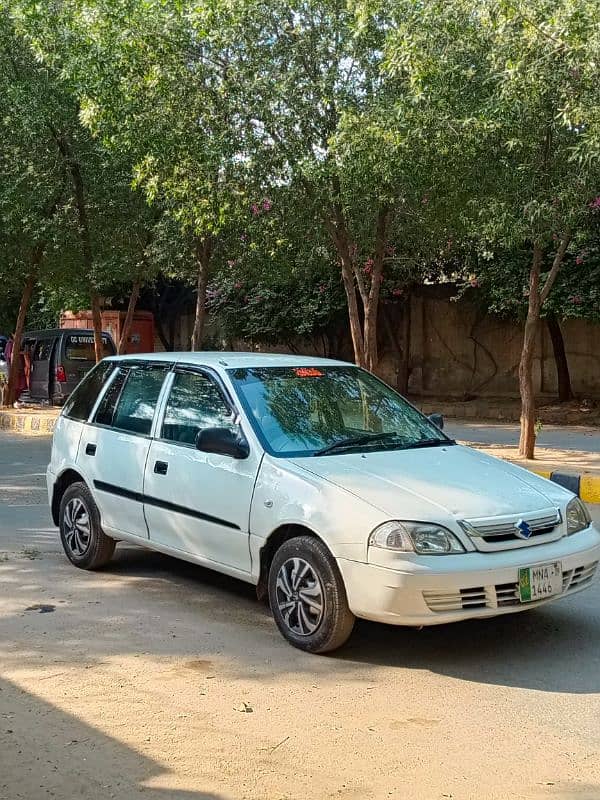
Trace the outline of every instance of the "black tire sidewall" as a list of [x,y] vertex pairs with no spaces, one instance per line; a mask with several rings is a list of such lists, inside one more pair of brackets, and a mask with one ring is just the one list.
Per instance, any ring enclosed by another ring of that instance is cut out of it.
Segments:
[[[276,623],[284,638],[297,648],[314,653],[322,653],[330,651],[342,645],[350,635],[354,619],[348,607],[344,583],[334,558],[321,541],[313,537],[307,535],[295,537],[284,542],[276,552],[270,566],[268,581],[269,602]],[[276,583],[279,570],[284,562],[297,556],[308,562],[322,584],[324,596],[324,609],[322,621],[315,633],[305,636],[296,635],[285,623],[276,602]]]
[[[59,528],[62,545],[68,559],[76,566],[83,569],[93,569],[105,563],[110,557],[114,548],[114,541],[105,535],[101,527],[99,511],[91,493],[85,483],[77,482],[68,487],[62,497],[59,510]],[[90,523],[90,543],[84,554],[80,556],[72,553],[66,542],[64,520],[66,505],[75,498],[82,501],[88,511]]]

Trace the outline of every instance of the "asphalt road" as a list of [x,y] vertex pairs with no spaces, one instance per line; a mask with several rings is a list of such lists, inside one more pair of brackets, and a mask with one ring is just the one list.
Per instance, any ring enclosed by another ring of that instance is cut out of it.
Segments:
[[119,545],[114,562],[103,572],[87,573],[68,565],[48,516],[43,479],[49,444],[45,439],[16,439],[0,432],[0,799],[7,800],[130,798],[145,797],[172,800],[298,800],[328,798],[422,800],[484,800],[529,799],[598,800],[600,792],[600,587],[538,610],[492,620],[413,631],[360,622],[347,648],[334,657],[314,657],[292,649],[280,638],[266,608],[256,600],[251,587],[170,558]]
[[[456,422],[452,420],[446,420],[445,430],[449,435],[458,440],[481,444],[512,445],[517,445],[519,440],[519,424],[503,423],[486,423]],[[537,445],[543,447],[599,453],[600,449],[600,429],[581,426],[571,426],[567,427],[544,425],[537,438]]]

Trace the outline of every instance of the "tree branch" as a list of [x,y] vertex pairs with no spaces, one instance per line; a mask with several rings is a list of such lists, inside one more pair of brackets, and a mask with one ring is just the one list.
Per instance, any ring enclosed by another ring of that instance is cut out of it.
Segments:
[[560,268],[562,264],[566,250],[570,242],[572,234],[570,230],[567,230],[564,235],[559,247],[555,255],[552,266],[540,294],[540,307],[544,304],[554,284]]

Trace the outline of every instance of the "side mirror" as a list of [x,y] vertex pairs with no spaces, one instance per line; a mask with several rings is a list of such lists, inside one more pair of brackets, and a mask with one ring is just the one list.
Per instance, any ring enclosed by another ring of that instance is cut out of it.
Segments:
[[442,414],[438,413],[434,413],[429,415],[428,419],[442,431],[444,427],[444,418]]
[[235,432],[228,428],[216,428],[209,428],[199,431],[196,438],[196,448],[204,452],[225,455],[237,459],[244,459],[248,457],[249,453],[249,446],[247,441],[240,430]]

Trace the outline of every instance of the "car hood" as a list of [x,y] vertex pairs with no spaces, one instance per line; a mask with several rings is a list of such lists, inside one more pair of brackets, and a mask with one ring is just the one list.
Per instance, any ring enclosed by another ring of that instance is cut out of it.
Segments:
[[384,512],[391,518],[432,520],[439,517],[441,512],[459,519],[468,519],[534,512],[561,505],[571,497],[570,493],[558,486],[528,471],[465,446],[450,445],[440,447],[360,453],[349,453],[293,459],[296,465],[352,493]]

